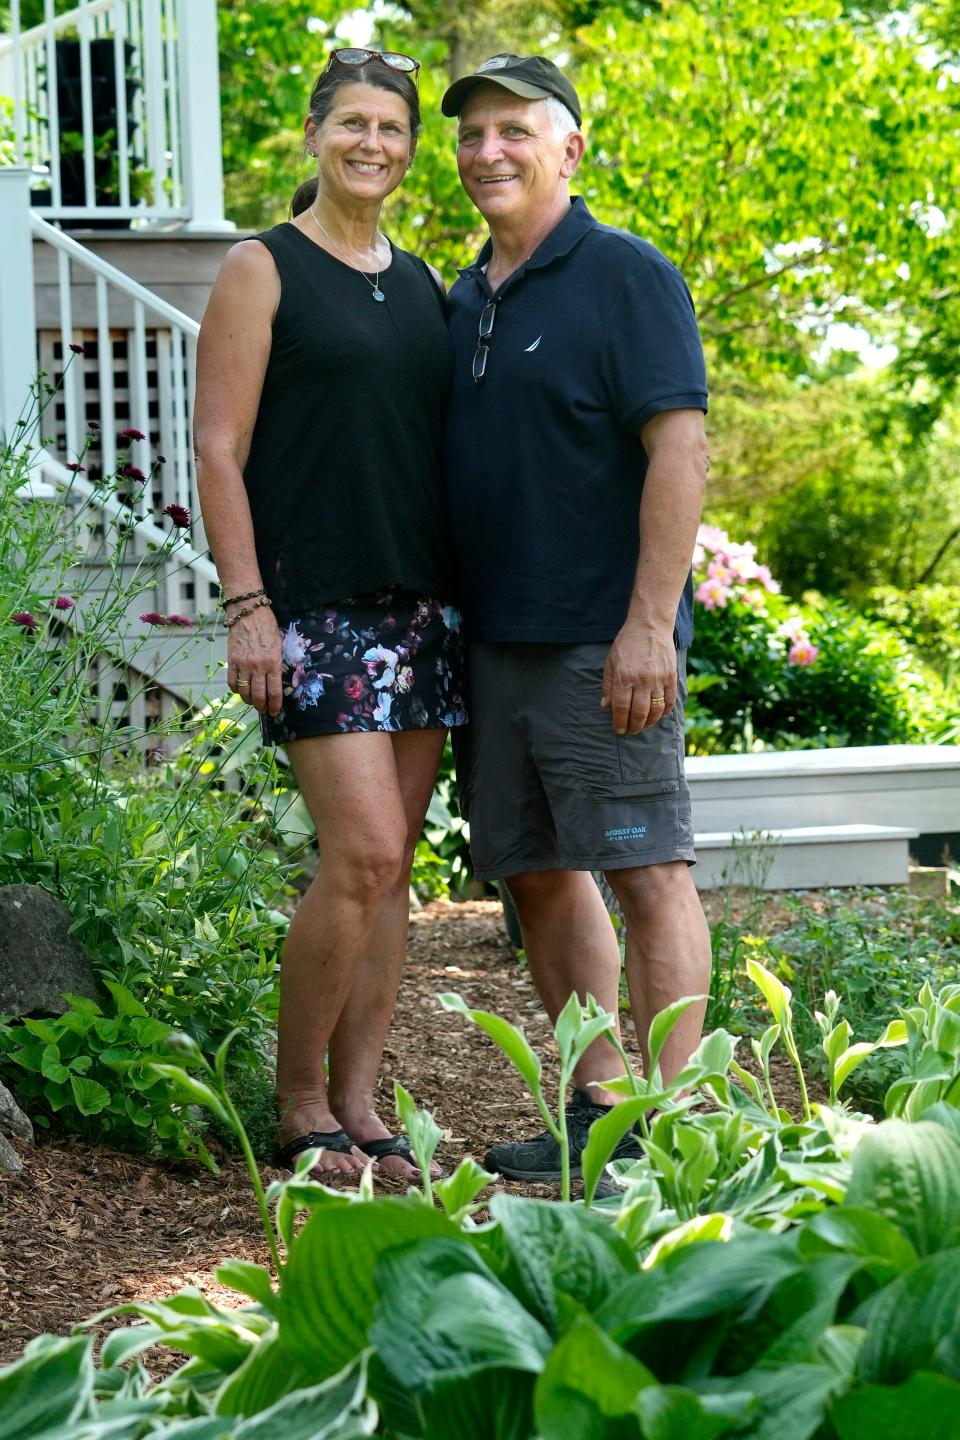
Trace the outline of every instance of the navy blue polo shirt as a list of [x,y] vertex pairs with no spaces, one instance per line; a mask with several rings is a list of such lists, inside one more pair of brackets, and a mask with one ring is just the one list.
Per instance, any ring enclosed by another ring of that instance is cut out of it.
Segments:
[[[705,368],[693,303],[679,271],[650,243],[595,221],[581,197],[574,197],[568,214],[527,261],[492,295],[482,270],[491,255],[490,241],[450,289],[450,326],[455,356],[454,383],[446,434],[446,474],[468,632],[474,640],[576,643],[612,641],[626,617],[638,558],[639,505],[648,462],[638,432],[658,412],[682,408],[707,409]],[[491,297],[497,302],[485,376],[479,385],[471,378],[481,313]],[[676,644],[686,646],[692,638],[692,580],[688,577],[676,620]]]

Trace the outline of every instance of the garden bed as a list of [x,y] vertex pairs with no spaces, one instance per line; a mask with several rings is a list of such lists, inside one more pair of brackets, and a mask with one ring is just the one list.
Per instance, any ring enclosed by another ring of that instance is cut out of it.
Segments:
[[[45,1331],[64,1334],[77,1319],[115,1302],[157,1299],[191,1283],[216,1302],[236,1303],[236,1295],[219,1287],[211,1272],[226,1256],[267,1262],[253,1198],[241,1159],[220,1152],[221,1174],[162,1165],[71,1139],[41,1139],[37,1151],[24,1151],[24,1173],[3,1180],[0,1220],[0,1364],[16,1358],[29,1338]],[[477,1029],[439,1011],[437,992],[456,989],[471,1006],[491,1009],[524,1026],[535,1049],[543,1056],[548,1087],[556,1081],[551,1033],[523,964],[518,962],[504,932],[501,908],[494,900],[462,904],[432,903],[413,918],[409,963],[384,1066],[383,1114],[390,1114],[393,1078],[401,1079],[420,1104],[434,1110],[447,1135],[440,1157],[450,1170],[469,1152],[481,1160],[488,1145],[509,1135],[533,1134],[542,1125],[515,1071]],[[755,938],[828,923],[841,906],[888,931],[888,944],[910,950],[925,907],[903,895],[763,896],[733,892],[705,898],[711,921],[728,926],[726,937]],[[774,1077],[779,1103],[799,1113],[795,1076],[786,1060],[774,1057]],[[148,1360],[153,1373],[165,1373],[177,1363],[171,1352],[154,1350]],[[553,1197],[557,1186],[505,1186],[517,1192]],[[637,1055],[632,1029],[627,1022],[627,1047]],[[752,1070],[747,1044],[742,1045],[740,1059]]]

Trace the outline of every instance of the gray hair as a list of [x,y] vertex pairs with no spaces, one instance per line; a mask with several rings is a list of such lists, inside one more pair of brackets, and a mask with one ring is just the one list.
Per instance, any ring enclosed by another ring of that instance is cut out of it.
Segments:
[[563,102],[555,96],[551,95],[543,100],[549,120],[553,137],[558,140],[564,140],[572,133],[578,133],[580,128],[571,112]]

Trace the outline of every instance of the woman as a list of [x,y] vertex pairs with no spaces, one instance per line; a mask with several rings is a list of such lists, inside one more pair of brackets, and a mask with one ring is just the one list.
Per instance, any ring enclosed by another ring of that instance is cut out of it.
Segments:
[[392,1134],[375,1112],[374,1091],[405,954],[410,868],[448,726],[465,723],[459,617],[451,605],[450,549],[441,501],[440,434],[452,368],[440,280],[423,261],[393,246],[378,230],[381,206],[412,164],[420,122],[413,58],[351,48],[334,52],[313,90],[303,133],[317,164],[316,186],[295,196],[294,219],[231,249],[213,288],[200,335],[195,429],[200,502],[224,592],[228,684],[260,713],[264,740],[284,744],[317,830],[321,868],[297,909],[283,953],[277,1073],[281,1164],[307,1147],[322,1147],[315,1172],[354,1172],[373,1159],[383,1172],[416,1179],[408,1140]]

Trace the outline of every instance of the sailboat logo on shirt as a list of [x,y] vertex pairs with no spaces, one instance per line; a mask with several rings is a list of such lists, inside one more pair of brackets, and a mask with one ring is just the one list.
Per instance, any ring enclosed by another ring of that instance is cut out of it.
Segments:
[[526,346],[524,353],[531,353],[537,350],[543,335],[539,335],[527,348]]

